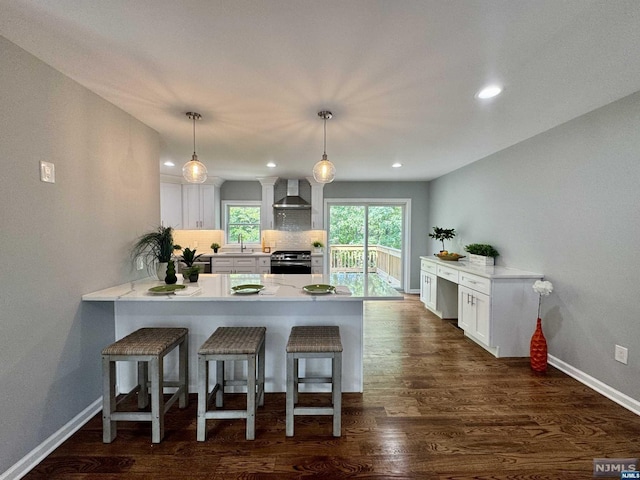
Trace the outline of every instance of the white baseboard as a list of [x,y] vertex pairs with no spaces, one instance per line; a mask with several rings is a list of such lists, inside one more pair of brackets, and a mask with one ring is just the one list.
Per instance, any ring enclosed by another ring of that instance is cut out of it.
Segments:
[[581,371],[561,360],[551,355],[548,355],[548,363],[587,386],[637,415],[640,415],[640,402],[625,394],[616,390],[608,385]]
[[66,440],[77,431],[99,412],[102,410],[102,396],[91,404],[43,442],[35,448],[19,461],[6,471],[0,475],[0,480],[17,480],[23,477]]

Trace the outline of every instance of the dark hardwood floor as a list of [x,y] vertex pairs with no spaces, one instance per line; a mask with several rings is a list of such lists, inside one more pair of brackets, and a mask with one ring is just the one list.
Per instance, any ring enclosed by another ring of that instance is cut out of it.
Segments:
[[[637,458],[640,454],[640,418],[552,367],[545,376],[531,372],[527,359],[496,359],[467,339],[455,326],[428,313],[414,295],[401,302],[368,302],[365,307],[365,393],[343,395],[343,437],[331,437],[331,417],[297,417],[294,438],[285,438],[285,394],[266,394],[265,406],[258,413],[255,442],[244,440],[245,424],[242,420],[208,421],[209,435],[207,442],[196,442],[196,398],[192,395],[190,406],[181,412],[175,404],[166,416],[166,436],[161,444],[151,445],[149,423],[120,422],[118,438],[111,444],[102,444],[100,415],[95,417],[24,478],[29,480],[44,479],[138,480],[149,479],[331,479],[352,478],[375,479],[537,479],[592,479],[593,458]],[[245,397],[237,395],[232,400],[242,405]]]

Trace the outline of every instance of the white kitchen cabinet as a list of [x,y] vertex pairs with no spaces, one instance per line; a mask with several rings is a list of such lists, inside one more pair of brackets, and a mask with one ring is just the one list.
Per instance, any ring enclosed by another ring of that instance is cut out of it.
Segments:
[[319,183],[312,177],[306,177],[311,186],[311,230],[320,230],[324,229],[324,218],[323,189],[325,184]]
[[258,257],[257,258],[257,264],[256,273],[261,274],[270,274],[270,256],[260,256]]
[[275,191],[275,184],[278,178],[279,177],[263,177],[257,179],[260,181],[262,188],[262,196],[260,217],[261,223],[261,230],[274,230],[275,226],[274,211],[273,207]]
[[216,229],[215,185],[201,184],[199,185],[182,185],[182,217],[184,229]]
[[311,258],[311,273],[314,274],[322,274],[323,272],[323,256],[321,255],[312,255]]
[[464,330],[468,335],[472,336],[478,341],[487,346],[491,346],[489,325],[490,317],[490,308],[491,298],[490,296],[460,285],[458,296],[459,303],[458,312],[458,326]]
[[[238,273],[262,273],[257,270],[258,265],[258,258],[250,255],[240,255],[236,256],[225,254],[211,257],[211,273],[235,274]],[[270,257],[263,257],[268,259]]]
[[543,278],[542,274],[497,266],[472,265],[465,262],[447,262],[426,257],[421,257],[421,299],[429,310],[442,318],[457,318],[459,327],[463,330],[466,336],[497,357],[529,357],[529,342],[535,328],[535,321],[537,317],[538,297],[531,287],[535,281]]
[[160,182],[160,189],[161,211],[161,224],[166,227],[169,226],[175,229],[182,229],[182,185],[177,183],[170,183]]

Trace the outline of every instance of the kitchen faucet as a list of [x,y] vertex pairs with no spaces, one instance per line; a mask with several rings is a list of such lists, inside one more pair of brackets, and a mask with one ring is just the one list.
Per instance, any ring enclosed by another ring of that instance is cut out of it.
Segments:
[[243,243],[243,239],[242,234],[239,234],[238,237],[238,241],[240,244],[240,249],[241,253],[243,252],[246,247],[245,247]]

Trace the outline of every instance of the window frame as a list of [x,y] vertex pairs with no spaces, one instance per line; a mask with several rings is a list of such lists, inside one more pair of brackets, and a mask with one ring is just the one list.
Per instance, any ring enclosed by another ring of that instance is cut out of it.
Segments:
[[[252,247],[261,246],[262,230],[262,201],[224,200],[222,201],[223,219],[223,223],[222,227],[224,232],[224,241],[226,246],[235,246],[239,245],[236,238],[235,241],[229,238],[229,209],[232,207],[258,207],[260,215],[257,225],[259,234],[257,242],[245,242],[244,245],[248,245]],[[248,225],[254,225],[253,223]]]

